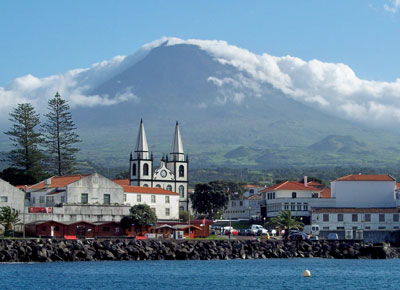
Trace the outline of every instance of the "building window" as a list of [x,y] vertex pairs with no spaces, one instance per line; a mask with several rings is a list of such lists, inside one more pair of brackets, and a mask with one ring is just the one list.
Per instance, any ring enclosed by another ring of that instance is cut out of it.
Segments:
[[39,203],[43,204],[44,202],[44,196],[40,196],[39,199]]
[[35,197],[33,195],[32,199],[32,203],[35,204]]
[[357,230],[359,228],[357,226],[353,226],[352,228],[353,230]]
[[155,195],[151,195],[151,202],[154,203],[156,202],[156,196]]
[[382,230],[387,228],[384,226],[380,226],[379,225],[378,229]]
[[0,196],[0,202],[8,202],[8,197],[6,196]]
[[141,202],[141,196],[139,193],[137,196],[137,202]]
[[296,210],[295,203],[291,203],[291,207],[290,205],[291,211],[295,211]]
[[308,211],[308,203],[304,203],[303,206],[303,211]]
[[302,204],[301,203],[297,203],[297,211],[301,211],[302,209]]
[[371,214],[365,214],[365,222],[371,222]]
[[168,204],[170,203],[170,197],[169,196],[165,196],[165,203],[169,203]]
[[103,229],[104,232],[109,232],[110,231],[110,227],[106,226],[104,226]]
[[339,222],[343,222],[343,218],[344,220],[343,214],[337,214],[337,221]]
[[273,192],[272,195],[272,199],[275,199],[275,192]]
[[83,204],[87,204],[88,202],[88,194],[86,193],[82,193],[81,196],[81,203]]
[[255,190],[251,189],[250,188],[249,193],[253,194],[255,192],[253,191]]
[[329,226],[325,226],[324,225],[323,230],[329,230]]
[[54,205],[54,196],[49,196],[47,197],[46,198],[46,204],[47,206],[51,206]]
[[104,194],[104,204],[109,205],[110,203],[110,194]]
[[171,185],[167,185],[166,190],[171,191],[172,191],[172,186]]
[[132,175],[135,176],[136,176],[136,164],[135,162],[132,166]]
[[184,211],[184,207],[182,206],[180,206],[179,209],[180,211]]
[[342,226],[337,226],[337,230],[344,230],[344,227]]
[[149,174],[149,167],[147,163],[146,162],[143,166],[143,174],[144,176],[148,176]]
[[162,185],[158,184],[157,183],[156,188],[161,188],[161,186]]
[[127,200],[127,196],[128,195],[124,194],[124,202],[128,201]]
[[284,210],[289,210],[289,203],[284,203]]
[[296,192],[292,192],[292,198],[296,198],[297,197],[297,193]]
[[61,203],[65,203],[65,196],[61,196],[60,201]]
[[329,214],[323,214],[323,222],[329,222]]
[[143,187],[148,187],[148,184],[143,184]]
[[393,214],[393,222],[399,222],[399,214]]
[[241,206],[243,206],[243,201],[240,201],[239,204]]
[[385,222],[385,214],[379,214],[379,222]]
[[234,201],[232,201],[232,207],[235,207],[236,206],[236,202]]
[[167,208],[165,210],[165,215],[168,216],[170,215],[170,210],[171,209]]
[[185,166],[181,165],[179,167],[179,177],[184,177],[184,167]]
[[358,220],[358,214],[352,214],[352,222],[357,222]]
[[185,196],[184,190],[184,186],[182,185],[180,186],[179,187],[179,193],[182,198],[186,197]]

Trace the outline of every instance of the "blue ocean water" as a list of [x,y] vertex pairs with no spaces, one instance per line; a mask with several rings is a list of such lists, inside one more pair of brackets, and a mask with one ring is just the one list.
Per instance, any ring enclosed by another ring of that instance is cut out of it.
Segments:
[[[39,263],[0,264],[0,289],[150,289],[243,289],[400,289],[400,259],[382,260],[347,260],[315,259],[278,259],[256,260],[210,261],[138,261]],[[301,275],[305,269],[310,269],[312,277],[306,279]]]

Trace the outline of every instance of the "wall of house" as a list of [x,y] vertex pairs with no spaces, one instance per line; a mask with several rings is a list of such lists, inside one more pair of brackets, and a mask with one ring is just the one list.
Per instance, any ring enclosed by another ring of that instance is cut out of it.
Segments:
[[[400,223],[398,218],[396,222],[394,219],[395,214],[399,218],[400,213],[364,213],[360,212],[346,213],[312,213],[312,224],[318,224],[321,230],[347,230],[351,229],[356,230],[400,230]],[[338,221],[338,214],[343,214],[343,221]],[[384,221],[379,219],[380,214],[384,215]],[[367,221],[366,214],[370,214],[370,221]],[[357,221],[353,221],[353,214],[357,216]],[[324,214],[329,220],[324,219]]]
[[52,220],[60,222],[83,221],[91,222],[106,221],[112,221],[119,222],[124,216],[129,215],[130,206],[122,205],[117,206],[111,205],[70,205],[66,204],[61,207],[52,207],[52,213],[28,213],[28,208],[25,208],[25,223],[29,223],[35,221]]
[[228,206],[224,209],[222,219],[249,219],[253,218],[261,216],[260,215],[260,201],[262,200],[232,200]]
[[[152,202],[152,194],[136,193],[125,193],[126,197],[125,204],[131,206],[138,204],[146,204],[155,210],[156,215],[159,220],[179,220],[179,195],[172,195],[154,194],[155,198],[155,202]],[[169,198],[169,203],[166,203],[166,196],[170,197]],[[138,201],[138,196],[139,194],[142,200]],[[167,215],[167,210],[165,209],[169,209],[169,215]]]
[[25,193],[4,180],[0,179],[0,207],[6,206],[10,206],[10,207],[20,211],[22,212],[24,207],[24,205]]
[[280,198],[276,199],[265,200],[267,211],[267,217],[269,218],[277,215],[280,211],[285,210],[292,210],[292,215],[297,216],[311,216],[311,210],[314,208],[320,208],[335,207],[336,202],[335,199],[321,198]]
[[332,197],[336,199],[336,203],[337,207],[367,208],[392,207],[396,207],[395,192],[395,181],[332,181],[331,186]]
[[77,204],[82,202],[82,194],[87,193],[88,195],[88,204],[104,204],[104,195],[109,193],[110,197],[110,204],[117,204],[122,205],[124,202],[123,187],[100,175],[95,173],[68,185],[67,188],[67,198],[65,202],[71,204],[75,203]]

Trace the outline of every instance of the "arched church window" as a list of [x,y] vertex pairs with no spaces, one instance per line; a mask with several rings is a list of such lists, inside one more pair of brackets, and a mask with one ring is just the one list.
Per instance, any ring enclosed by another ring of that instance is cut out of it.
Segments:
[[171,191],[172,191],[172,186],[170,185],[169,184],[166,188],[166,190]]
[[144,176],[148,176],[149,174],[149,167],[147,163],[146,162],[143,166],[143,174]]
[[132,175],[135,176],[136,176],[136,163],[133,163],[132,168]]
[[179,193],[182,198],[186,197],[185,196],[184,190],[184,186],[182,185],[180,186],[179,187]]
[[148,187],[148,184],[143,184],[143,187]]
[[161,188],[161,185],[159,184],[156,185],[157,188]]
[[179,167],[179,177],[184,177],[184,167],[185,166],[181,165]]

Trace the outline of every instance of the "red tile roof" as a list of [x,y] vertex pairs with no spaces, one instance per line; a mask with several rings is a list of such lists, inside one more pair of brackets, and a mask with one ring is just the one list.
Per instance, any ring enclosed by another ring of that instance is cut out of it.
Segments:
[[38,190],[46,188],[64,187],[85,177],[89,176],[88,174],[86,175],[81,175],[61,176],[55,176],[50,178],[50,185],[46,186],[45,183],[46,180],[42,181],[41,182],[31,186],[27,189],[32,190]]
[[395,179],[389,175],[387,174],[376,175],[358,174],[353,174],[346,176],[337,179],[334,181],[395,181]]
[[304,184],[297,181],[285,181],[270,187],[266,188],[260,191],[261,192],[265,192],[279,190],[294,190],[313,191],[322,191],[319,189],[315,188],[311,186],[304,186]]
[[155,187],[147,187],[133,186],[129,185],[129,180],[127,179],[117,179],[112,181],[120,185],[124,188],[124,192],[127,193],[133,193],[152,194],[173,195],[179,195],[179,193],[174,192],[166,190],[166,189]]
[[320,194],[320,197],[323,198],[331,198],[331,188],[323,188],[323,189]]
[[319,208],[317,209],[315,208],[311,211],[314,213],[399,213],[400,209],[396,208]]
[[244,185],[245,188],[259,188],[264,186],[258,185]]

